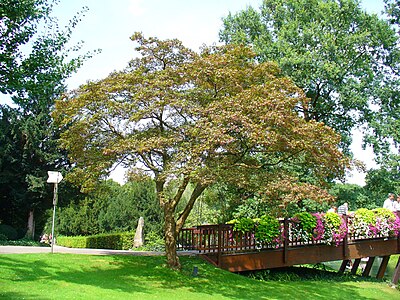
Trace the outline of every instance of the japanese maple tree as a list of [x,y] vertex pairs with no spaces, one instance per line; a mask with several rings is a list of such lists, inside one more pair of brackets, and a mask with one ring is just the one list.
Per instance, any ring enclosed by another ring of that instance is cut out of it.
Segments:
[[[142,55],[132,60],[125,70],[113,73],[103,80],[89,83],[72,92],[57,102],[54,117],[64,129],[60,144],[70,153],[70,159],[76,163],[76,169],[67,177],[89,188],[93,180],[106,175],[115,164],[142,169],[152,174],[155,181],[160,204],[164,210],[166,252],[168,264],[174,268],[179,268],[180,264],[176,252],[176,239],[195,202],[205,189],[217,181],[225,181],[249,188],[258,187],[267,192],[280,188],[293,191],[291,196],[317,198],[329,197],[320,187],[327,177],[341,177],[347,162],[337,148],[341,138],[331,128],[315,121],[307,121],[297,108],[306,106],[308,101],[303,92],[282,74],[276,64],[268,62],[257,63],[250,48],[240,46],[204,47],[199,54],[185,48],[179,40],[160,40],[156,38],[147,38],[136,32],[131,39],[138,43],[136,50]],[[315,185],[301,183],[285,166],[301,164],[321,180]],[[178,212],[178,205],[187,189],[191,192],[188,203]]]

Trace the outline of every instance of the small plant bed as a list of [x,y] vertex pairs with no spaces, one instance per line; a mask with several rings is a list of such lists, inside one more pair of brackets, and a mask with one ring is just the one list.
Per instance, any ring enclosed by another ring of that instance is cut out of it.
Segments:
[[233,231],[237,235],[230,237],[229,241],[233,242],[237,242],[238,238],[248,240],[243,242],[246,246],[250,244],[260,248],[273,247],[277,248],[282,246],[282,242],[287,239],[289,243],[296,245],[315,243],[332,244],[338,246],[345,238],[353,240],[389,237],[396,237],[400,232],[400,217],[386,208],[379,208],[372,210],[362,208],[347,216],[343,216],[333,212],[319,213],[300,212],[290,218],[286,219],[287,223],[287,229],[285,234],[284,222],[268,215],[253,219],[249,218],[243,218],[232,220],[227,223],[233,226]]
[[51,245],[43,243],[42,243],[28,239],[22,239],[20,240],[0,240],[0,246],[33,246],[48,247]]

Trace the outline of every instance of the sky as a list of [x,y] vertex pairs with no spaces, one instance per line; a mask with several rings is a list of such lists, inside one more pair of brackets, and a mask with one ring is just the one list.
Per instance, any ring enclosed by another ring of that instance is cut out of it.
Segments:
[[85,5],[90,9],[76,29],[73,34],[74,41],[84,40],[85,44],[85,50],[91,50],[100,48],[102,52],[91,59],[84,65],[78,73],[69,80],[69,87],[75,88],[89,79],[96,79],[105,78],[111,71],[123,69],[129,60],[133,58],[135,54],[134,49],[135,45],[130,39],[134,32],[138,31],[143,33],[146,37],[156,37],[161,39],[176,38],[182,41],[184,45],[194,50],[198,50],[203,44],[210,45],[218,41],[218,32],[222,25],[221,18],[227,15],[230,11],[235,12],[245,8],[249,5],[259,7],[260,0],[113,0],[61,0],[53,14],[60,17],[60,23],[64,23]]
[[[184,45],[194,50],[198,50],[203,44],[210,45],[218,42],[218,32],[222,27],[222,18],[227,16],[229,12],[234,13],[249,6],[257,8],[261,5],[261,0],[61,0],[55,8],[53,15],[57,17],[61,26],[66,24],[81,8],[87,6],[89,10],[73,32],[73,43],[84,41],[83,50],[88,51],[101,48],[101,53],[96,55],[87,62],[68,82],[69,88],[75,88],[89,80],[94,80],[106,77],[110,72],[124,68],[129,60],[135,56],[134,45],[130,38],[134,32],[141,31],[146,37],[153,36],[161,39],[176,38],[182,41]],[[383,10],[383,0],[363,0],[362,7],[368,11],[378,13]]]
[[[101,49],[101,53],[96,54],[83,65],[77,73],[72,75],[67,82],[69,89],[74,89],[89,80],[95,80],[104,78],[113,71],[123,69],[136,54],[134,49],[135,45],[129,38],[134,32],[140,31],[147,37],[153,36],[161,39],[176,38],[182,41],[184,45],[194,50],[198,50],[203,44],[210,45],[218,42],[218,33],[222,26],[222,18],[227,16],[229,12],[235,13],[249,6],[256,8],[260,6],[262,0],[61,0],[55,8],[52,15],[58,18],[60,27],[67,25],[70,19],[80,11],[85,6],[89,8],[73,32],[71,41],[72,45],[84,40],[81,53]],[[353,148],[357,158],[365,162],[368,167],[374,167],[372,161],[373,155],[371,150],[362,151],[360,135],[355,134]],[[363,0],[360,5],[369,12],[379,14],[383,9],[383,0]],[[346,178],[348,183],[364,184],[364,174],[353,172],[351,177]],[[123,171],[119,170],[111,177],[120,183],[123,177]],[[0,103],[5,101],[0,98]]]

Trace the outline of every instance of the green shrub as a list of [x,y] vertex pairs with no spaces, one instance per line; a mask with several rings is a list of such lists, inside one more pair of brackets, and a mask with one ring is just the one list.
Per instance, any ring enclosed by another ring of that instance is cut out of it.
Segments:
[[234,222],[234,226],[233,230],[236,231],[243,233],[245,233],[254,230],[255,223],[253,219],[247,218],[239,218]]
[[317,223],[316,217],[311,214],[312,213],[306,212],[299,212],[301,213],[297,213],[294,217],[295,221],[297,218],[300,228],[301,228],[310,235],[312,235],[315,227],[316,227]]
[[37,241],[34,241],[30,239],[22,239],[18,240],[0,240],[0,245],[3,246],[7,245],[10,246],[42,246],[46,247],[50,245],[46,244],[44,244]]
[[11,226],[6,224],[0,224],[0,234],[2,234],[6,236],[8,240],[16,240],[18,236],[18,231]]
[[165,242],[163,238],[158,234],[156,232],[152,231],[145,235],[145,242],[143,246],[136,249],[136,250],[143,251],[161,251],[159,252],[165,251]]
[[134,234],[135,233],[129,232],[126,233],[101,234],[90,236],[77,236],[73,237],[61,236],[57,238],[57,245],[74,248],[82,248],[103,249],[126,250],[133,248]]
[[135,233],[136,232],[126,232],[121,234],[121,238],[122,250],[128,250],[133,248]]
[[396,218],[392,211],[386,208],[377,208],[372,210],[375,214],[376,217],[387,219],[392,219],[394,220]]
[[325,226],[330,228],[331,229],[339,229],[341,224],[341,218],[337,213],[333,212],[327,212],[324,216]]
[[5,234],[1,233],[0,234],[0,241],[7,241],[8,239],[8,238]]
[[370,225],[375,225],[376,223],[376,217],[375,212],[364,208],[359,208],[361,209],[356,210],[354,214],[354,223],[364,223]]
[[88,248],[99,249],[122,249],[121,236],[120,234],[100,234],[98,235],[88,236],[87,239],[87,246]]
[[81,236],[76,236],[72,237],[68,236],[58,236],[56,240],[56,243],[57,245],[71,248],[87,248],[87,237]]
[[264,215],[266,216],[261,217],[256,228],[255,236],[258,241],[263,242],[269,243],[273,242],[279,237],[280,233],[280,225],[279,220],[275,218],[268,215]]

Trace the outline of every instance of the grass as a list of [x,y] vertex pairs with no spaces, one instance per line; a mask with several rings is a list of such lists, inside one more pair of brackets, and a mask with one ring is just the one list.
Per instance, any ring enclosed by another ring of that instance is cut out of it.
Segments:
[[[320,276],[314,276],[303,280],[301,276],[284,280],[272,280],[262,281],[231,273],[216,268],[195,257],[180,257],[183,268],[181,272],[171,270],[164,266],[165,257],[119,256],[91,256],[85,255],[40,253],[42,254],[0,254],[0,299],[139,299],[277,299],[376,299],[399,299],[400,291],[389,287],[388,282],[369,279],[364,279],[358,276],[349,276],[329,275],[332,277]],[[195,278],[192,274],[195,265],[200,270]]]

